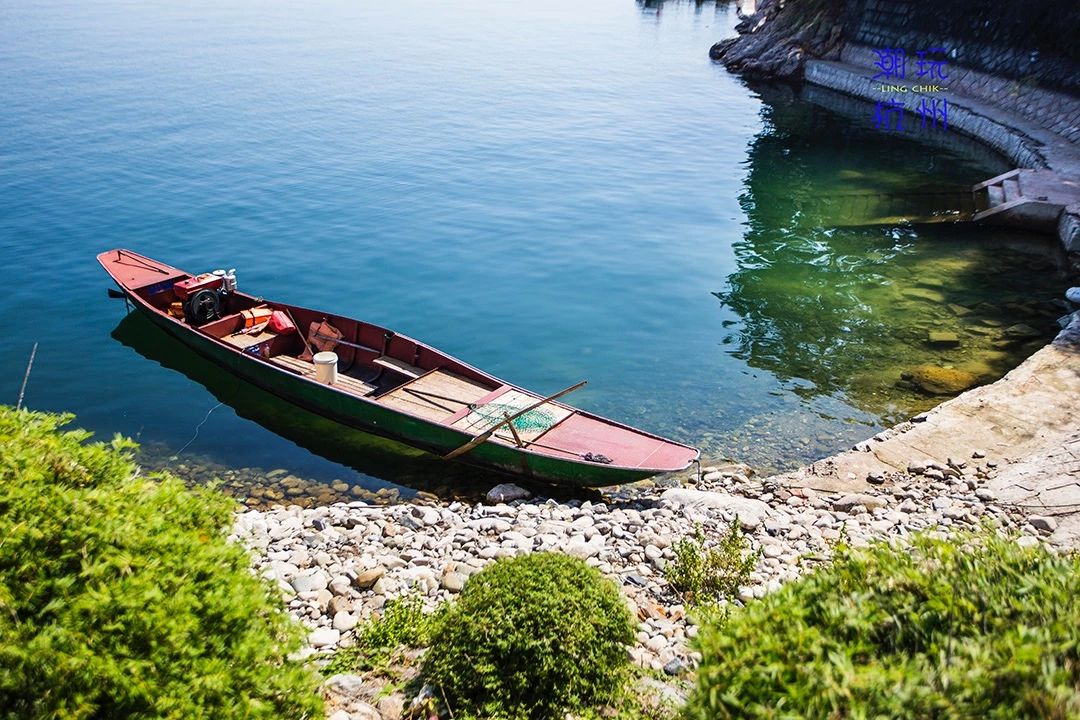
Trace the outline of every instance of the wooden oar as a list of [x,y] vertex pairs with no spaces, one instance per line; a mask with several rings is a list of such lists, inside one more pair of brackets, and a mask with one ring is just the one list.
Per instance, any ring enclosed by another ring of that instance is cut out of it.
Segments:
[[300,336],[304,345],[306,353],[312,356],[312,362],[314,354],[308,342],[288,307],[285,307],[284,309],[289,319],[295,327],[296,331]]
[[449,460],[467,452],[486,441],[502,426],[535,409],[546,403],[566,395],[586,385],[588,381],[582,381],[574,385],[530,405],[499,422],[464,445],[444,455],[443,459]]

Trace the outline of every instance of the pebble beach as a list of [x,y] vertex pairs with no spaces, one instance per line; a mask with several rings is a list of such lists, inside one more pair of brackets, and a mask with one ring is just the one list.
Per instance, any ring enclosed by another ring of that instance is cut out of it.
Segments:
[[[583,559],[619,584],[640,624],[636,645],[628,650],[634,663],[675,680],[691,671],[699,659],[691,646],[698,629],[682,598],[665,579],[664,568],[674,558],[673,545],[700,528],[709,546],[738,522],[758,560],[747,584],[739,589],[737,603],[756,599],[809,571],[826,559],[840,541],[856,547],[880,539],[902,538],[921,531],[946,533],[987,523],[1017,535],[1017,542],[1028,546],[1044,542],[1055,528],[1054,517],[1026,515],[1021,509],[998,502],[987,484],[997,473],[998,462],[976,449],[968,457],[943,464],[911,464],[907,472],[867,476],[865,492],[831,493],[785,488],[770,478],[756,479],[748,466],[734,463],[704,467],[702,471],[615,490],[597,500],[554,501],[513,485],[499,485],[480,502],[422,500],[384,506],[357,500],[307,508],[289,504],[238,512],[232,537],[253,551],[255,570],[277,584],[291,613],[310,629],[305,655],[328,656],[353,644],[355,629],[394,598],[415,595],[430,608],[459,594],[470,576],[497,559],[540,551],[563,552]],[[371,698],[350,697],[344,717],[399,717],[404,698],[382,703],[382,715]],[[327,687],[363,687],[338,676]]]

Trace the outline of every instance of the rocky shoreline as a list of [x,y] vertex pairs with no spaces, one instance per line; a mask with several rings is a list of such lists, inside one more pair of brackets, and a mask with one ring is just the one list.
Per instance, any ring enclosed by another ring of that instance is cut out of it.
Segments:
[[[999,502],[989,486],[1001,461],[973,448],[967,457],[951,459],[944,465],[914,463],[904,472],[868,475],[863,492],[835,493],[785,488],[772,478],[756,479],[747,465],[729,464],[704,468],[701,476],[687,475],[617,490],[596,501],[540,499],[515,486],[495,487],[486,502],[440,502],[427,500],[385,506],[353,501],[308,509],[294,505],[238,512],[232,538],[253,550],[256,571],[278,584],[290,613],[311,629],[305,654],[330,657],[335,650],[353,645],[356,627],[397,597],[419,596],[430,609],[460,592],[469,576],[494,560],[547,549],[583,558],[619,584],[642,624],[630,656],[639,666],[668,675],[676,687],[699,659],[690,646],[697,629],[681,598],[665,580],[663,568],[673,557],[673,544],[700,527],[709,541],[722,537],[736,516],[758,557],[748,585],[739,589],[739,602],[752,600],[796,578],[827,559],[838,542],[859,546],[877,539],[902,538],[918,531],[948,532],[987,523],[1018,534],[1023,545],[1048,544],[1056,521]],[[327,684],[329,695],[338,697],[336,719],[400,717],[404,696],[386,702],[378,686],[339,676]]]

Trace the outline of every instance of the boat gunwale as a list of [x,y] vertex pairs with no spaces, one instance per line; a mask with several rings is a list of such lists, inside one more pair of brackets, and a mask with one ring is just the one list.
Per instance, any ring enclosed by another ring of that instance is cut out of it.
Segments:
[[[380,404],[378,400],[348,392],[341,388],[321,383],[272,362],[268,359],[253,355],[222,339],[188,324],[158,308],[137,294],[137,288],[126,285],[112,272],[105,258],[114,253],[122,253],[191,277],[191,273],[123,248],[114,248],[98,254],[96,258],[112,279],[138,307],[172,323],[174,327],[198,337],[211,340],[243,360],[257,361],[291,379],[298,380],[405,416],[433,427],[450,430],[460,435],[464,444],[477,436],[454,427],[437,423],[408,411]],[[654,468],[591,462],[578,457],[567,457],[571,451],[541,452],[529,447],[519,447],[493,435],[484,442],[494,442],[521,454],[563,461],[595,468],[657,474],[683,471],[700,459],[700,449],[651,433],[558,401],[549,402],[598,422],[670,445],[694,451],[693,457],[683,466],[670,468]],[[357,323],[364,323],[416,344],[440,357],[465,367],[500,387],[505,387],[532,396],[541,397],[534,392],[507,382],[428,344],[374,323],[301,306],[235,291],[236,294],[255,301],[269,302],[295,310],[339,317]],[[659,447],[646,456],[646,460],[658,451]],[[406,440],[398,439],[406,444],[411,444]]]

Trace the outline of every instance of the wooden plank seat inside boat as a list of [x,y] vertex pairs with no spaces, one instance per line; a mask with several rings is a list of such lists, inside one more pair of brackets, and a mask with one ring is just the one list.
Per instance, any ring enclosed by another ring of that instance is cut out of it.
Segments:
[[463,410],[467,411],[471,404],[490,394],[493,388],[444,370],[436,369],[425,374],[378,397],[378,402],[392,408],[410,413],[435,422],[443,422]]
[[425,372],[424,370],[398,359],[384,355],[372,360],[374,364],[401,374],[412,379],[416,379],[422,376]]
[[245,349],[272,339],[276,337],[276,333],[261,331],[257,333],[235,333],[224,336],[222,340],[241,349]]
[[[270,357],[269,361],[306,377],[315,377],[315,369],[313,364],[295,357],[283,354]],[[349,375],[338,372],[336,382],[332,386],[360,396],[365,396],[374,391],[375,387]]]

